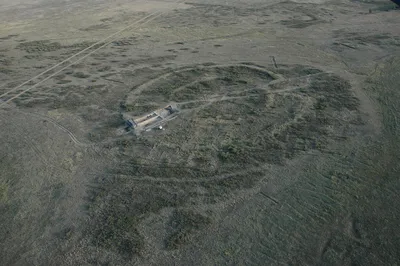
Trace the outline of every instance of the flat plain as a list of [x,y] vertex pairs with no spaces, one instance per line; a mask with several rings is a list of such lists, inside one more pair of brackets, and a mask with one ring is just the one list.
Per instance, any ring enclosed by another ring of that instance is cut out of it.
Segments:
[[[125,1],[50,1],[2,0],[0,4],[0,265],[376,265],[399,265],[400,171],[400,12],[389,0],[291,0],[262,0]],[[176,105],[179,111],[176,116],[163,124],[163,130],[154,129],[136,134],[124,131],[124,113],[139,117],[170,104]]]

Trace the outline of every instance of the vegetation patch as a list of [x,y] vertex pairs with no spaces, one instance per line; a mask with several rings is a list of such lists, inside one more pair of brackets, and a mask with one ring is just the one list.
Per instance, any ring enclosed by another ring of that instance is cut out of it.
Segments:
[[28,53],[35,53],[48,52],[57,51],[63,48],[61,44],[57,42],[51,42],[47,40],[41,40],[39,41],[34,41],[19,43],[16,48],[22,50],[26,51]]
[[0,203],[4,203],[7,202],[8,198],[8,192],[9,188],[8,184],[7,184],[3,182],[1,183],[0,184]]
[[91,76],[88,74],[86,74],[82,72],[76,72],[72,75],[75,77],[80,78],[87,78]]
[[172,228],[172,233],[166,238],[165,243],[165,248],[171,250],[176,249],[188,242],[190,238],[190,234],[194,233],[195,231],[203,229],[211,223],[211,219],[208,217],[190,210],[175,210],[171,218],[169,226]]

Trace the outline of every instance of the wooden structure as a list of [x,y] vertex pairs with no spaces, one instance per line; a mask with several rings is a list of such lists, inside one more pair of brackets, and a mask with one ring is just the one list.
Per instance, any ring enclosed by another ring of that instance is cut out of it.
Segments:
[[127,129],[132,130],[136,133],[140,133],[140,132],[149,130],[154,128],[159,127],[166,122],[176,116],[177,111],[176,107],[172,105],[169,105],[165,107],[157,110],[156,110],[151,113],[141,117],[128,119],[125,118]]

